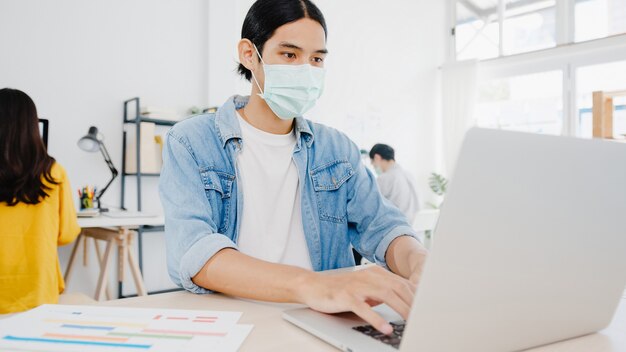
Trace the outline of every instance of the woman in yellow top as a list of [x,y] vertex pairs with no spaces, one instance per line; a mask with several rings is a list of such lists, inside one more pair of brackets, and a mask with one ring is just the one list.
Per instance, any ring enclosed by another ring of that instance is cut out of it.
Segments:
[[65,289],[57,253],[57,247],[74,241],[80,231],[77,220],[69,183],[64,168],[48,155],[39,132],[38,119],[35,105],[29,96],[18,90],[5,88],[0,90],[0,314],[23,311],[45,303],[57,303],[59,294]]

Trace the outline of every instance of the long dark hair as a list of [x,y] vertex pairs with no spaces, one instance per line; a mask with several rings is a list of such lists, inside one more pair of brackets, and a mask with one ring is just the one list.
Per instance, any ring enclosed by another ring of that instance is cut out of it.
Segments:
[[[296,21],[305,18],[309,18],[319,23],[323,28],[327,36],[327,28],[323,14],[315,4],[309,0],[257,0],[250,8],[244,20],[242,28],[241,38],[249,39],[262,54],[264,45],[268,39],[272,37],[276,29],[288,23]],[[250,81],[252,76],[251,71],[241,64],[238,65],[238,73]]]
[[0,203],[5,202],[11,207],[19,203],[37,204],[47,197],[50,187],[44,183],[44,179],[50,184],[59,184],[52,176],[51,171],[55,159],[48,155],[39,131],[37,111],[34,102],[28,95],[21,91],[8,88],[0,89]]

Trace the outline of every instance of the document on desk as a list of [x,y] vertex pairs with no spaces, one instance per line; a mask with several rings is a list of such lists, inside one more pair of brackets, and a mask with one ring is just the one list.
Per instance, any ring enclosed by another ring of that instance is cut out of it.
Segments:
[[135,351],[191,351],[195,350],[212,351],[237,351],[252,329],[252,325],[237,324],[242,312],[184,310],[129,308],[89,306],[43,305],[34,309],[7,319],[0,320],[0,351],[32,351],[36,352],[79,351],[114,351],[118,352]]

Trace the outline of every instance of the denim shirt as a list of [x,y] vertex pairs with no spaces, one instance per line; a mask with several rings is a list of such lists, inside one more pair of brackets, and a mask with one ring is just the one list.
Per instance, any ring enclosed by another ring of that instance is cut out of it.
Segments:
[[[193,284],[192,279],[212,256],[224,248],[237,248],[238,235],[245,196],[240,190],[238,171],[236,161],[238,153],[247,146],[242,138],[236,110],[247,105],[248,97],[233,96],[215,113],[198,115],[176,124],[167,134],[163,152],[163,164],[159,189],[165,213],[165,231],[168,272],[174,283],[192,292],[199,293],[212,292]],[[295,123],[296,145],[293,152],[293,159],[298,171],[303,228],[313,269],[317,271],[346,267],[355,265],[351,250],[352,246],[367,259],[386,268],[385,255],[388,247],[395,238],[404,235],[416,236],[401,212],[381,196],[373,176],[362,164],[358,147],[346,136],[337,130],[297,117]]]

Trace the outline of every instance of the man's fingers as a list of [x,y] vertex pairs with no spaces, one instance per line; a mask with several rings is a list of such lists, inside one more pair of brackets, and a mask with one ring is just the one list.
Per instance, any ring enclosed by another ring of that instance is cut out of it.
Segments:
[[403,279],[397,281],[392,285],[393,289],[404,302],[409,306],[411,306],[414,298],[415,293],[413,289],[413,285],[408,281]]
[[[417,272],[414,272],[409,279],[406,279],[401,276],[387,270],[380,268],[380,270],[373,271],[373,273],[381,275],[386,278],[394,279],[396,280],[400,280],[404,282],[413,283],[411,286],[412,289],[415,288],[415,284],[411,280],[413,277]],[[416,277],[419,278],[419,276]]]
[[369,324],[382,333],[388,335],[392,333],[393,329],[391,325],[371,308],[368,304],[357,300],[354,304],[352,311],[364,320]]
[[410,312],[410,304],[408,304],[392,289],[388,288],[378,289],[373,298],[379,300],[380,300],[391,307],[395,311],[402,316],[402,318],[406,320]]
[[383,302],[376,300],[370,299],[366,299],[365,301],[369,306],[374,307],[379,305],[383,303]]
[[419,283],[420,277],[421,277],[421,273],[417,272],[415,272],[410,276],[409,280],[416,288]]
[[375,281],[376,285],[381,288],[387,288],[391,287],[404,302],[411,307],[415,293],[415,286],[410,281],[390,272],[384,270],[373,271],[374,275],[380,275]]

